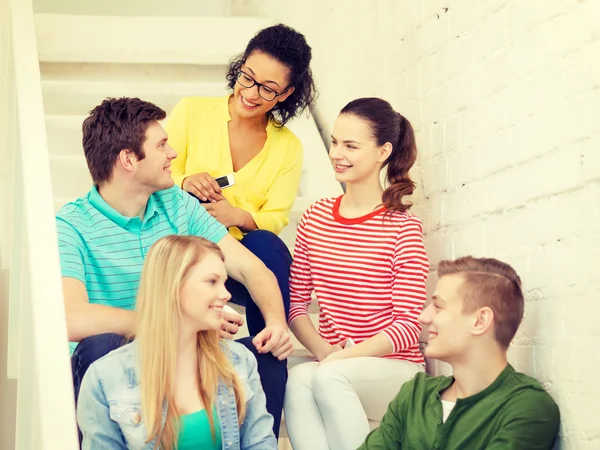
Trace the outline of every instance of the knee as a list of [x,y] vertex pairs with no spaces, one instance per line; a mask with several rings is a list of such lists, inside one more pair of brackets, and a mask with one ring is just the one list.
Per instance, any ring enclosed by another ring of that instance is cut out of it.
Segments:
[[312,363],[303,363],[305,364],[300,364],[290,369],[286,386],[286,400],[294,399],[294,402],[298,402],[301,398],[305,400],[312,389],[311,385],[314,372],[314,367],[311,367]]
[[[245,235],[241,242],[244,246],[263,261],[267,265],[281,266],[282,261],[291,266],[291,255],[285,243],[275,234],[266,230],[255,230]],[[272,260],[276,264],[271,264]]]
[[98,335],[91,336],[82,340],[77,346],[75,352],[79,355],[85,355],[85,359],[94,361],[102,357],[112,351],[122,346],[126,341],[123,336],[113,333],[106,333]]
[[262,230],[258,229],[247,233],[243,238],[241,242],[249,248],[254,247],[262,246],[263,243],[269,243],[281,241],[281,239],[275,234],[267,230]]
[[336,394],[336,388],[340,386],[345,384],[350,385],[347,379],[341,375],[341,373],[335,367],[335,363],[330,363],[319,366],[314,373],[311,382],[311,389],[316,399],[324,399]]
[[285,383],[288,374],[286,360],[280,361],[270,353],[261,354],[257,352],[253,352],[257,360],[257,367],[261,380],[269,380],[270,382],[279,381]]

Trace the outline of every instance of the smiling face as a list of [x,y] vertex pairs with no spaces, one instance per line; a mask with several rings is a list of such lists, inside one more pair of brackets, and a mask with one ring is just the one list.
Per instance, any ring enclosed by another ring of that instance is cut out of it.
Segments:
[[341,114],[336,121],[333,130],[329,156],[334,166],[337,182],[356,183],[372,179],[379,183],[379,175],[383,163],[390,154],[392,147],[389,143],[379,146],[372,135],[372,131],[367,121],[351,114]]
[[207,330],[219,330],[221,326],[222,312],[223,307],[231,297],[225,286],[227,274],[223,260],[216,253],[210,252],[190,269],[180,291],[180,301],[183,326],[197,332]]
[[[234,85],[233,104],[236,114],[244,118],[262,118],[280,102],[285,101],[293,91],[294,87],[289,87],[289,69],[279,61],[261,52],[252,52],[241,68],[241,79]],[[259,87],[255,85],[248,88],[243,86],[252,84],[257,82],[265,86],[261,89],[267,98],[274,94],[282,94],[271,100],[266,100],[259,95]]]
[[431,302],[418,318],[421,324],[429,327],[428,343],[425,352],[426,356],[451,363],[461,358],[467,354],[469,348],[473,341],[473,332],[477,319],[477,312],[465,313],[463,309],[464,304],[460,292],[461,287],[464,282],[463,276],[459,274],[444,275],[439,279]]
[[168,144],[166,132],[158,122],[152,122],[148,127],[145,134],[145,140],[142,146],[144,158],[135,162],[134,180],[139,184],[152,192],[170,188],[175,184],[171,175],[171,162],[177,155],[174,149]]

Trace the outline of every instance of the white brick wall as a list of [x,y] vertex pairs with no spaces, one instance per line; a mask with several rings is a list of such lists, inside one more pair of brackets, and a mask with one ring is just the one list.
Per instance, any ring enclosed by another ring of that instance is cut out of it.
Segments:
[[515,367],[541,379],[559,404],[562,412],[562,440],[564,448],[576,450],[600,449],[600,427],[594,414],[600,399],[598,347],[600,343],[600,272],[594,267],[600,250],[600,0],[395,0],[368,2],[361,0],[308,1],[284,3],[271,0],[233,0],[233,12],[271,15],[303,31],[314,49],[314,71],[321,95],[315,112],[324,136],[328,136],[341,106],[357,96],[376,95],[387,99],[411,120],[417,130],[420,153],[414,211],[424,219],[427,235],[427,249],[432,262],[468,254],[499,257],[514,265],[522,277],[527,297],[526,316],[509,356]]

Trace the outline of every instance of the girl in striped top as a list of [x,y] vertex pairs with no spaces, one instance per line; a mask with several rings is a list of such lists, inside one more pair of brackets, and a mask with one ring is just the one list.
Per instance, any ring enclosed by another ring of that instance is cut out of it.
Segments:
[[[415,186],[408,173],[415,161],[417,152],[411,124],[385,101],[377,98],[362,98],[351,102],[343,108],[334,126],[330,155],[338,181],[347,184],[344,196],[319,200],[305,212],[299,224],[290,279],[291,301],[289,325],[299,341],[314,355],[291,368],[286,390],[285,405],[286,423],[293,448],[297,450],[346,450],[358,448],[370,430],[370,424],[378,422],[403,383],[423,369],[423,358],[417,345],[421,327],[417,320],[426,298],[425,284],[429,267],[422,239],[422,222],[407,212],[411,205],[403,201],[404,196],[412,194]],[[307,311],[314,291],[320,307],[318,332],[314,327]],[[382,188],[380,173],[385,167],[388,188]]]

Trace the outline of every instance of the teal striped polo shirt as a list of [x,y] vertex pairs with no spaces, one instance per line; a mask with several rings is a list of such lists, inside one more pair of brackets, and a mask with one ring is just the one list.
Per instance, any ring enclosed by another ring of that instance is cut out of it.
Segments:
[[86,196],[67,204],[61,208],[56,217],[62,276],[78,279],[85,284],[90,303],[101,304],[131,310],[135,307],[137,291],[144,259],[151,246],[159,239],[170,234],[199,236],[217,243],[228,233],[227,229],[215,219],[191,196],[175,186],[168,189],[156,192],[149,197],[143,221],[138,217],[129,218],[122,215],[105,202],[94,186]]

